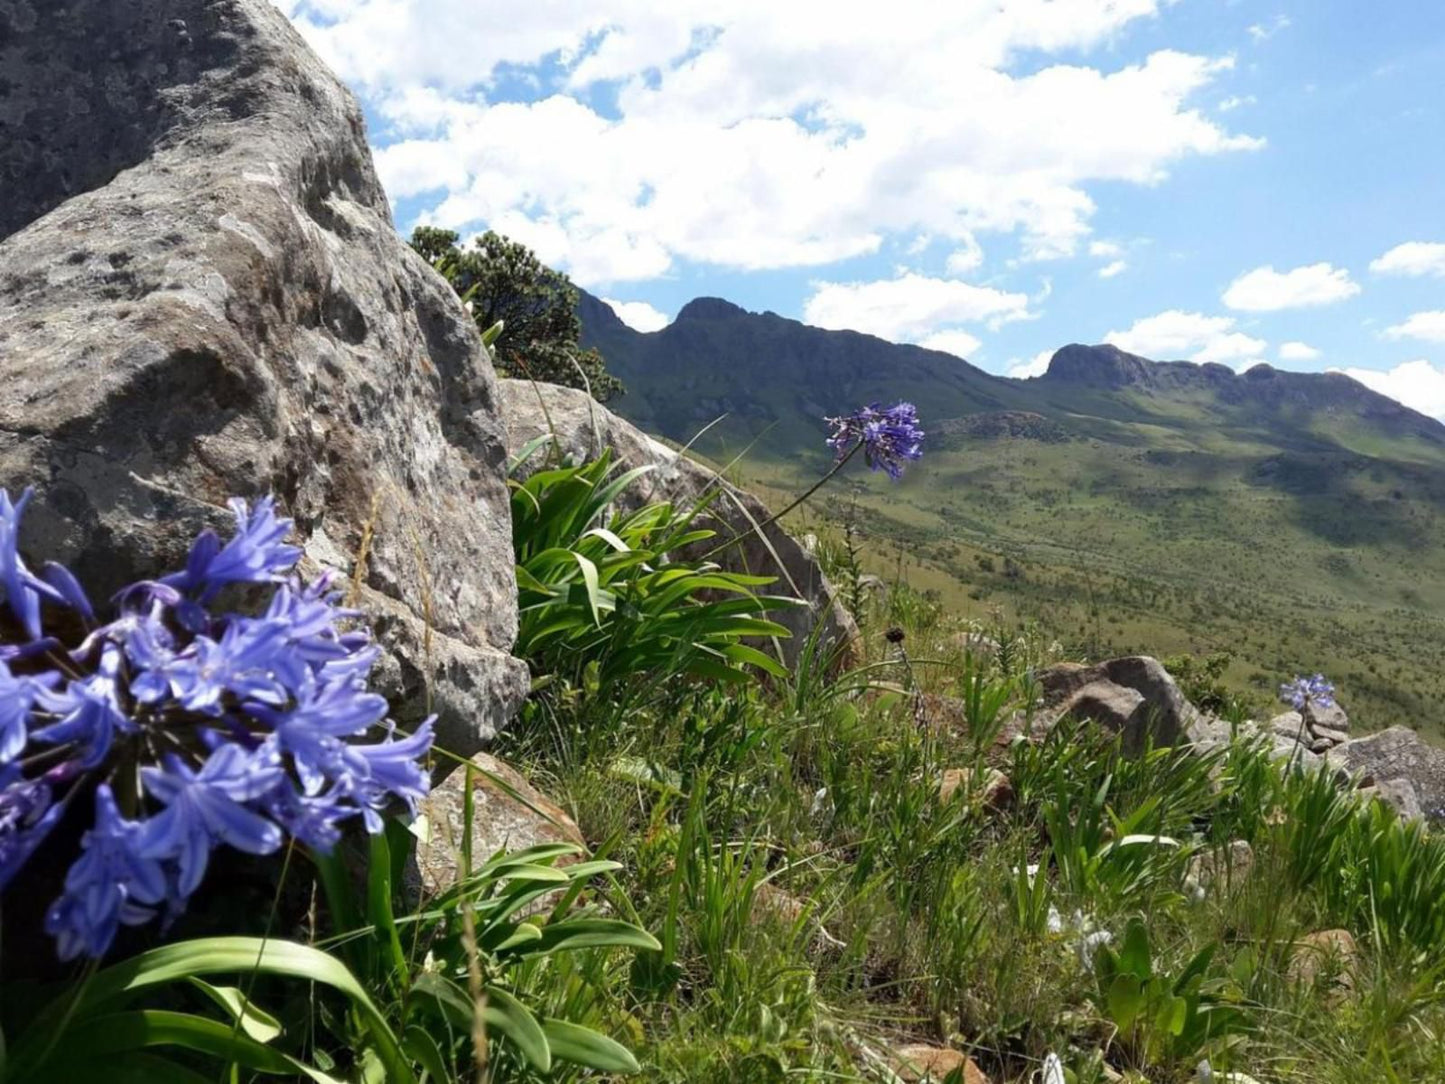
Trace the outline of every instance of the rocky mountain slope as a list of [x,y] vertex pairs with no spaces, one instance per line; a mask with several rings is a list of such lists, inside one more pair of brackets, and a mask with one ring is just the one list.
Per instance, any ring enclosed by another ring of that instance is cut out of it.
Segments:
[[1151,361],[1109,346],[1068,345],[1056,352],[1045,375],[1028,381],[995,377],[954,356],[851,332],[823,330],[707,297],[691,302],[661,331],[644,335],[627,327],[599,300],[583,297],[584,342],[599,347],[630,390],[615,408],[642,427],[683,443],[721,416],[696,445],[703,453],[736,466],[744,481],[789,492],[827,466],[824,417],[872,400],[917,402],[930,435],[925,459],[899,487],[853,472],[815,510],[841,515],[851,506],[889,568],[916,560],[915,579],[983,617],[994,605],[1042,625],[1085,653],[1231,651],[1233,686],[1263,695],[1286,670],[1328,670],[1344,684],[1371,727],[1400,723],[1445,732],[1440,666],[1445,654],[1445,555],[1439,527],[1445,504],[1445,426],[1338,374],[1290,373],[1262,364],[1240,375],[1223,366]]

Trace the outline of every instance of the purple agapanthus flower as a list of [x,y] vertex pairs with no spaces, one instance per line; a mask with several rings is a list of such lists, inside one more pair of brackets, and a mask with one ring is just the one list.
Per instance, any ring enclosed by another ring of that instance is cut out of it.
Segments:
[[875,403],[841,417],[825,419],[833,429],[826,441],[840,461],[861,444],[868,465],[873,471],[882,470],[895,480],[901,477],[905,461],[915,461],[921,458],[924,432],[918,423],[917,411],[913,403],[901,402],[883,410]]
[[1280,693],[1281,699],[1289,703],[1297,710],[1303,710],[1309,703],[1325,707],[1333,706],[1335,687],[1320,674],[1316,674],[1311,677],[1297,677],[1281,686]]
[[[396,737],[386,720],[387,703],[367,687],[377,652],[354,610],[343,608],[329,573],[307,583],[293,573],[301,551],[285,541],[292,527],[270,500],[232,502],[237,532],[228,542],[208,530],[195,539],[185,570],[121,590],[104,624],[73,575],[53,563],[35,578],[19,555],[19,530],[29,491],[14,502],[0,489],[0,587],[12,620],[1,627],[24,633],[0,644],[0,890],[19,872],[78,794],[94,795],[94,820],[45,923],[62,958],[106,953],[119,927],[179,912],[203,879],[213,850],[222,845],[255,854],[272,854],[290,836],[305,845],[329,851],[347,821],[360,818],[372,832],[382,829],[381,812],[395,801],[414,811],[430,780],[423,762],[432,744],[430,720],[410,736]],[[224,589],[237,584],[270,586],[259,614],[217,610]],[[78,645],[47,636],[48,617],[66,611],[56,628],[83,630]],[[118,798],[108,781],[138,774],[144,786]],[[386,740],[360,741],[375,726]]]

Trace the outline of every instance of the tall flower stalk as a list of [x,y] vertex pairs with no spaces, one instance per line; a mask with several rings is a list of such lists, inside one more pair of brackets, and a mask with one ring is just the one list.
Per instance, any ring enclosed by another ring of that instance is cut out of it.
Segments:
[[[0,892],[12,882],[73,802],[93,803],[94,818],[45,921],[62,959],[105,954],[121,926],[174,918],[203,881],[212,851],[223,845],[257,855],[278,851],[288,836],[325,853],[331,849],[348,819],[360,817],[372,833],[382,829],[381,811],[396,798],[413,807],[429,788],[422,761],[431,744],[431,719],[409,736],[393,737],[384,698],[368,690],[368,676],[378,653],[366,631],[351,626],[359,612],[341,608],[330,573],[307,582],[294,573],[302,551],[284,541],[292,527],[269,499],[230,502],[237,526],[228,542],[207,529],[196,538],[184,569],[127,587],[115,597],[109,620],[103,622],[76,578],[57,563],[34,575],[19,553],[18,538],[29,489],[16,502],[0,490],[0,586],[4,592],[4,635],[0,637]],[[227,595],[255,597],[259,585],[262,605],[247,614],[218,607]],[[380,742],[356,742],[375,727],[388,732]]]
[[875,403],[843,416],[824,419],[832,430],[826,442],[835,454],[834,466],[811,486],[781,510],[739,535],[708,552],[705,557],[711,557],[755,534],[760,535],[766,527],[781,519],[805,502],[831,480],[861,451],[871,470],[886,472],[895,482],[902,477],[905,462],[920,460],[925,433],[919,424],[915,405],[905,402],[900,402],[884,410]]

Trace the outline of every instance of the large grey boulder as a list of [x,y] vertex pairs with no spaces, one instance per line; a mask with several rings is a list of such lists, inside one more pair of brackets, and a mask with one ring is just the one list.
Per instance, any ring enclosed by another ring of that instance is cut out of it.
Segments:
[[1413,804],[1406,798],[1392,804],[1408,815],[1419,809],[1427,815],[1437,817],[1445,804],[1445,750],[1424,742],[1416,731],[1402,726],[1395,726],[1377,733],[1350,740],[1330,750],[1326,755],[1328,762],[1354,776],[1362,786],[1380,785],[1387,793],[1404,789],[1393,784],[1401,779],[1412,785],[1416,798]]
[[0,485],[36,485],[21,548],[66,562],[102,595],[126,581],[176,566],[198,527],[226,523],[225,498],[274,492],[295,522],[310,560],[359,576],[361,605],[376,614],[387,657],[381,672],[405,722],[434,707],[442,743],[466,755],[506,721],[526,691],[526,667],[509,656],[517,615],[495,377],[475,329],[450,289],[398,238],[372,165],[359,107],[268,0],[0,0],[0,470]]
[[1090,720],[1121,734],[1124,751],[1137,754],[1148,745],[1171,746],[1190,744],[1213,745],[1228,739],[1228,731],[1215,726],[1189,703],[1161,663],[1148,656],[1127,656],[1089,665],[1066,663],[1050,667],[1037,674],[1046,707],[1058,719]]
[[[642,466],[655,468],[628,489],[618,502],[628,508],[660,500],[688,506],[714,488],[722,490],[699,523],[718,533],[704,546],[705,551],[739,535],[742,540],[717,555],[716,560],[729,569],[778,578],[768,591],[805,600],[807,608],[780,610],[769,616],[790,629],[791,638],[780,642],[787,663],[795,662],[809,635],[822,623],[819,635],[826,643],[847,651],[859,634],[854,621],[840,603],[813,555],[775,523],[763,528],[766,544],[752,528],[767,521],[771,512],[754,496],[717,478],[716,473],[659,442],[596,403],[581,390],[506,378],[499,381],[509,451],[514,455],[538,436],[555,437],[556,448],[567,461],[582,462],[611,447],[617,462],[627,469]],[[525,477],[546,463],[545,448],[520,468]]]

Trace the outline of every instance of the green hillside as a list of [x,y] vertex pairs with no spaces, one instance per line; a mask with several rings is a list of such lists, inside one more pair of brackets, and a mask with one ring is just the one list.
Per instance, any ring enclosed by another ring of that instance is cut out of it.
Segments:
[[1150,362],[1109,347],[1068,346],[1056,354],[1045,377],[1022,381],[994,377],[952,356],[853,333],[821,330],[710,298],[694,301],[663,331],[645,335],[628,329],[599,301],[583,298],[584,343],[599,346],[630,392],[614,406],[642,427],[683,443],[720,417],[695,446],[752,485],[787,495],[828,468],[822,417],[874,400],[912,399],[930,432],[925,457],[897,486],[852,467],[799,515],[798,523],[824,529],[851,516],[879,573],[907,578],[984,621],[993,610],[1035,622],[1077,653],[1232,653],[1229,682],[1264,703],[1279,678],[1302,670],[1329,672],[1362,727],[1401,723],[1445,736],[1445,548],[1439,527],[1445,504],[1445,427],[1338,374],[1288,374],[1262,365],[1241,376],[1224,366]]

